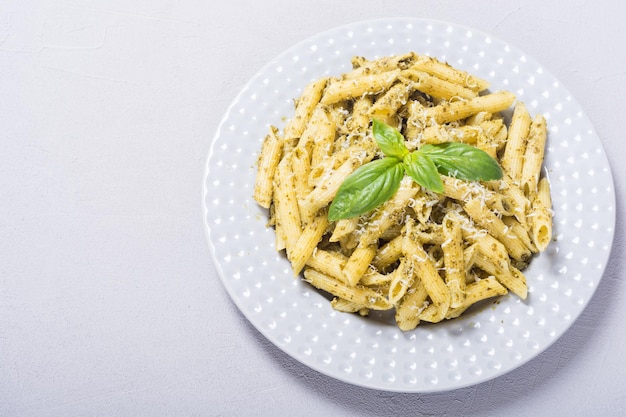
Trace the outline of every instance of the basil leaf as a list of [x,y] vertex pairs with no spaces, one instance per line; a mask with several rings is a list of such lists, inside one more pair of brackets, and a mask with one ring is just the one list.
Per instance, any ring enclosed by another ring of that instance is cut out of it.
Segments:
[[448,142],[439,144],[427,144],[420,148],[419,152],[423,153],[431,159],[441,174],[471,181],[478,180],[488,181],[502,178],[502,171],[497,161],[484,151],[468,144],[453,142]]
[[331,221],[354,217],[368,212],[389,199],[395,194],[399,187],[404,174],[402,162],[396,158],[383,158],[368,163],[360,167],[344,180],[330,206],[328,216]]
[[404,138],[398,130],[377,119],[373,119],[372,124],[372,129],[374,138],[384,154],[402,160],[409,152],[404,143]]
[[403,161],[404,168],[407,174],[422,187],[439,193],[443,193],[444,189],[443,183],[436,166],[433,162],[427,155],[420,151],[415,151],[408,154]]

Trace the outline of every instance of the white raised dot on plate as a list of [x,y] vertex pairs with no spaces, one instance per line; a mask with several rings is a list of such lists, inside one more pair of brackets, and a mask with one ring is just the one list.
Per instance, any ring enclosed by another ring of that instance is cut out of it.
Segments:
[[439,381],[436,375],[426,375],[424,378],[424,382],[429,385],[437,385]]
[[320,354],[317,359],[318,359],[318,363],[321,363],[325,365],[329,365],[332,361],[332,357],[330,355],[323,353],[324,354]]
[[385,367],[390,368],[395,368],[396,364],[396,361],[392,359],[390,360],[385,360],[384,363]]
[[457,367],[458,365],[458,360],[455,358],[450,358],[445,361],[446,368],[453,369]]
[[360,371],[359,375],[364,378],[369,380],[370,379],[372,378],[374,374],[371,370],[367,369],[365,369]]
[[371,356],[367,356],[363,358],[363,363],[370,366],[375,364],[376,362],[376,358]]
[[413,385],[417,384],[418,380],[416,376],[411,374],[412,375],[405,375],[403,379],[404,383],[409,385]]
[[477,359],[475,354],[471,354],[469,355],[465,355],[464,358],[464,362],[469,364],[474,363],[476,362],[476,358]]
[[471,375],[478,376],[482,375],[482,368],[481,368],[477,366],[473,366],[469,368],[468,371]]
[[461,381],[462,377],[462,376],[459,372],[455,371],[448,373],[448,379],[452,381],[457,381],[455,382]]
[[429,360],[425,362],[424,365],[426,368],[435,369],[437,368],[438,364],[439,363],[435,360]]
[[390,383],[393,383],[396,379],[396,378],[395,374],[388,372],[386,372],[381,376],[383,381]]

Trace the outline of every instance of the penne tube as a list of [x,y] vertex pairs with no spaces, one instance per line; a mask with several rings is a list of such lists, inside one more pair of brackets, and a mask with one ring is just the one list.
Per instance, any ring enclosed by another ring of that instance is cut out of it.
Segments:
[[330,242],[338,242],[354,233],[358,225],[359,221],[358,216],[353,218],[339,220],[335,222],[335,227],[332,234],[329,239]]
[[413,284],[415,278],[413,272],[414,271],[412,263],[407,257],[403,257],[398,267],[394,271],[389,286],[388,298],[392,304],[396,304],[406,293]]
[[405,111],[407,112],[406,120],[404,130],[404,136],[407,140],[407,146],[410,150],[414,150],[418,148],[422,142],[420,136],[425,126],[425,120],[424,113],[425,107],[417,100],[410,100],[405,107]]
[[312,285],[317,288],[327,292],[339,298],[347,300],[370,309],[379,310],[388,310],[392,308],[392,304],[381,294],[371,289],[361,286],[348,286],[341,282],[329,276],[312,269],[306,269],[304,272],[304,279]]
[[407,290],[404,296],[400,299],[396,305],[395,320],[399,328],[403,331],[407,331],[415,329],[420,322],[420,314],[427,308],[429,304],[427,300],[428,294],[425,287],[420,279],[414,279],[413,285]]
[[525,277],[522,273],[512,266],[506,261],[500,260],[480,251],[475,255],[475,265],[489,274],[494,276],[502,285],[522,299],[526,299],[527,295],[527,285]]
[[537,192],[537,186],[541,172],[541,168],[543,163],[547,134],[546,119],[541,115],[537,115],[533,120],[530,127],[527,143],[523,160],[523,164],[521,172],[520,187],[524,194],[528,199],[532,200]]
[[342,75],[340,79],[347,79],[358,78],[364,75],[378,74],[398,69],[405,69],[416,59],[416,54],[410,51],[409,53],[398,55],[387,56],[372,60],[368,60],[363,57],[357,56],[352,59],[353,70]]
[[294,249],[302,231],[302,226],[300,214],[300,210],[297,199],[294,177],[291,173],[291,159],[285,158],[279,163],[276,176],[274,180],[275,196],[274,200],[275,208],[275,221],[282,233],[285,247],[288,255]]
[[396,115],[399,109],[406,104],[408,98],[413,91],[413,86],[402,82],[398,82],[393,85],[375,101],[369,110],[369,114],[372,119],[378,119],[388,124],[394,124],[395,120],[393,119]]
[[343,100],[358,98],[364,95],[373,94],[377,94],[386,90],[396,81],[400,73],[400,70],[393,70],[377,74],[367,75],[363,75],[353,78],[338,80],[339,79],[331,80],[324,93],[321,99],[321,103],[327,105],[336,103]]
[[320,101],[323,92],[328,82],[328,78],[321,78],[310,83],[305,87],[302,94],[296,103],[295,112],[294,116],[289,120],[284,129],[284,140],[287,152],[293,148],[301,137],[315,107]]
[[359,283],[364,286],[371,287],[378,287],[382,288],[387,287],[392,279],[391,274],[383,274],[377,271],[373,268],[369,268],[363,275]]
[[462,98],[467,99],[477,97],[477,92],[461,85],[431,75],[423,71],[418,70],[414,68],[403,71],[400,76],[410,80],[413,88],[430,96],[442,99]]
[[418,187],[410,179],[405,178],[402,182],[398,190],[394,196],[377,209],[372,217],[369,221],[367,226],[360,235],[359,246],[368,246],[379,239],[387,229],[391,227],[402,219],[402,215],[406,209],[409,202],[418,192]]
[[506,225],[495,213],[490,210],[477,199],[473,199],[463,205],[464,209],[468,213],[472,220],[483,228],[489,233],[503,243],[511,257],[516,260],[524,260],[529,257],[530,251],[521,239],[514,235],[509,233]]
[[372,260],[377,252],[377,244],[372,244],[364,247],[363,246],[357,247],[349,257],[343,269],[343,274],[348,285],[355,286],[368,269]]
[[463,302],[465,297],[465,268],[462,232],[458,217],[446,214],[442,221],[444,236],[446,240],[440,245],[443,252],[443,259],[445,267],[445,282],[449,289],[450,293],[450,307],[453,308],[459,307]]
[[433,107],[425,109],[424,114],[427,121],[431,121],[440,124],[461,120],[483,111],[494,113],[502,111],[508,108],[516,98],[513,93],[506,91],[501,91],[486,95],[464,100],[443,103]]
[[[311,168],[310,161],[310,155],[306,148],[297,146],[289,155],[291,168],[293,175],[293,181],[297,200],[300,201],[307,197],[312,190],[308,180]],[[305,212],[304,214],[301,209],[300,214],[303,219]]]
[[410,262],[415,275],[419,277],[434,307],[431,308],[433,314],[420,314],[420,319],[434,322],[442,320],[445,316],[450,305],[450,291],[443,280],[439,275],[433,263],[419,242],[414,238],[413,231],[415,227],[415,223],[410,217],[406,223],[405,230],[403,237],[403,254]]
[[357,158],[349,158],[336,170],[328,176],[315,187],[307,197],[301,200],[300,204],[305,215],[305,221],[313,217],[321,208],[325,207],[331,202],[344,180],[361,165],[361,160]]
[[491,276],[472,283],[467,286],[465,301],[460,305],[449,310],[446,316],[446,319],[452,319],[458,317],[470,307],[475,304],[486,299],[504,295],[508,293],[507,289],[499,283],[495,277]]
[[330,276],[347,284],[343,270],[348,259],[345,255],[335,251],[329,251],[317,248],[316,247],[306,262],[306,266],[310,267],[320,272]]
[[336,132],[336,128],[327,111],[324,107],[317,107],[314,112],[310,122],[312,129],[312,140],[313,142],[311,156],[311,166],[315,166],[323,160],[329,157],[332,153]]
[[329,157],[321,161],[316,165],[311,167],[311,169],[308,180],[310,187],[317,187],[321,182],[327,180],[329,176],[333,175],[340,166],[347,161],[353,159],[359,161],[359,165],[370,161],[375,155],[375,142],[372,140],[363,140],[362,143],[356,144],[335,152]]
[[423,55],[420,55],[411,66],[411,68],[425,72],[429,74],[473,90],[477,92],[485,90],[489,87],[488,81],[472,75],[465,71],[456,68],[446,63],[440,61],[435,58]]
[[552,203],[550,193],[550,184],[547,178],[544,177],[539,181],[537,193],[531,206],[529,218],[531,237],[538,251],[544,251],[552,240]]
[[517,102],[514,109],[510,127],[508,131],[508,136],[506,146],[501,161],[502,168],[510,177],[514,181],[519,181],[523,164],[523,160],[526,146],[526,140],[528,136],[530,127],[531,119],[527,109],[523,102]]
[[257,164],[258,173],[255,179],[254,198],[257,203],[262,207],[269,208],[273,197],[274,188],[273,185],[275,172],[282,155],[282,142],[278,135],[278,129],[272,126],[263,143],[261,152]]
[[346,313],[358,313],[362,316],[366,316],[369,312],[369,308],[361,304],[360,304],[340,298],[335,297],[331,301],[331,305],[335,310]]
[[375,256],[372,261],[372,265],[379,270],[383,270],[394,263],[399,260],[402,254],[402,236],[398,236],[382,246],[380,248]]
[[295,274],[299,274],[316,249],[319,242],[324,234],[328,225],[328,220],[326,212],[322,212],[309,223],[305,227],[300,234],[295,244],[287,253]]

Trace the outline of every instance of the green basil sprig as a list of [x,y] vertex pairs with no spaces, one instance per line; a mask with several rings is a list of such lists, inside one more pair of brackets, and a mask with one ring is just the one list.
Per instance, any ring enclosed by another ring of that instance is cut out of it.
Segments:
[[438,144],[428,144],[410,153],[404,142],[404,138],[398,130],[374,118],[372,125],[373,136],[385,157],[364,164],[347,177],[340,187],[329,208],[329,220],[332,221],[359,216],[377,207],[392,197],[398,189],[405,173],[421,186],[434,192],[443,193],[444,189],[440,174],[470,181],[481,180],[485,181],[501,179],[502,171],[497,161],[480,149],[463,143],[449,142]]

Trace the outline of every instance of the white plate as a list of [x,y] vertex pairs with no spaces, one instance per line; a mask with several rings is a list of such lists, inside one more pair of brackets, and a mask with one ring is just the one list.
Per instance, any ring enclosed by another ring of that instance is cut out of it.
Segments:
[[[611,249],[615,220],[615,199],[612,176],[603,147],[583,109],[559,81],[541,65],[515,47],[479,31],[440,21],[401,18],[361,22],[330,30],[299,43],[269,62],[243,89],[225,114],[209,150],[204,187],[205,222],[211,251],[224,286],[239,309],[264,336],[294,358],[326,375],[357,385],[389,391],[422,392],[447,390],[471,385],[499,376],[527,362],[548,347],[571,326],[590,300],[602,276]],[[493,90],[508,89],[524,101],[532,114],[543,113],[549,122],[549,135],[545,164],[552,183],[555,242],[526,269],[530,292],[526,302],[509,295],[463,318],[435,325],[420,325],[416,330],[402,333],[386,315],[364,318],[334,311],[324,296],[293,275],[289,262],[275,251],[273,230],[266,227],[267,215],[252,199],[256,159],[269,124],[281,127],[293,113],[293,101],[307,82],[327,74],[337,75],[350,69],[350,58],[355,55],[371,58],[412,51],[434,56],[489,80]]]

